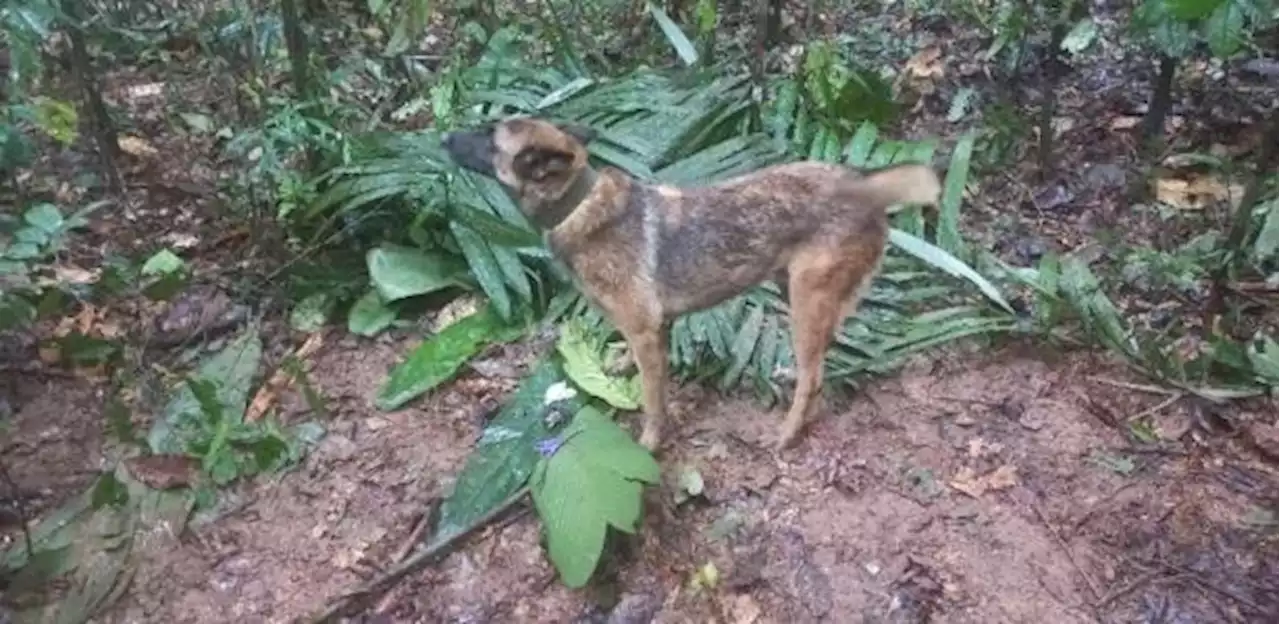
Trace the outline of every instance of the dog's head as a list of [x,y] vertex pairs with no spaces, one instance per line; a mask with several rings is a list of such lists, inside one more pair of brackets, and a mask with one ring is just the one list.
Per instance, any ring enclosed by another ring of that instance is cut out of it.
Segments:
[[541,211],[562,201],[574,186],[583,171],[589,168],[586,146],[594,137],[594,131],[587,127],[571,124],[558,124],[532,117],[518,117],[491,124],[474,130],[450,133],[444,137],[443,145],[454,161],[463,167],[497,179],[516,197],[525,213],[536,219]]

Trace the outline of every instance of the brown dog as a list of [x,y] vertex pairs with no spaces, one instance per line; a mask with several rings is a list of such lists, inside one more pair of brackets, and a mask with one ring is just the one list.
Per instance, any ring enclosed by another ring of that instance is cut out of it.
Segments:
[[679,315],[715,306],[768,279],[786,279],[798,375],[792,404],[777,440],[779,448],[788,446],[798,437],[820,393],[825,352],[840,321],[854,310],[883,257],[889,227],[886,209],[897,204],[936,204],[941,187],[935,171],[924,165],[900,165],[866,172],[812,161],[773,166],[708,186],[680,188],[644,184],[616,168],[593,169],[585,146],[595,135],[589,128],[523,117],[445,136],[444,146],[458,165],[499,179],[533,223],[543,230],[551,252],[577,276],[583,293],[603,310],[624,336],[641,374],[645,416],[640,443],[654,451],[659,446],[665,418],[669,327]]

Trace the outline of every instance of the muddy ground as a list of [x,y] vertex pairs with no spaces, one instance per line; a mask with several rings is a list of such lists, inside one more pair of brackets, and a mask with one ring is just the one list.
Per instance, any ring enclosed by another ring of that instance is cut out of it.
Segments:
[[[405,580],[376,605],[383,622],[1263,622],[1277,619],[1276,535],[1262,512],[1276,506],[1277,474],[1274,458],[1258,451],[1259,432],[1274,429],[1273,414],[1235,411],[1235,422],[1261,424],[1228,432],[1213,429],[1212,407],[1184,399],[1156,412],[1160,442],[1141,449],[1131,445],[1116,425],[1165,399],[1115,386],[1134,380],[1088,353],[1051,358],[1016,344],[994,353],[955,352],[867,386],[846,403],[836,400],[799,447],[778,455],[767,446],[779,414],[754,402],[686,386],[674,398],[675,427],[662,456],[665,485],[650,493],[640,537],[620,545],[595,590],[571,591],[559,584],[541,549],[536,517],[520,513],[471,539],[445,561]],[[345,339],[315,355],[312,377],[331,405],[330,434],[296,471],[245,486],[232,513],[190,530],[177,545],[150,553],[127,594],[100,622],[288,622],[307,615],[384,568],[409,539],[431,500],[458,470],[482,427],[474,408],[493,388],[511,384],[472,372],[409,409],[387,414],[370,407],[369,397],[406,345]],[[94,468],[95,417],[67,420],[65,398],[92,406],[91,392],[34,387],[17,416],[13,439],[15,478],[29,488],[57,491]],[[678,474],[696,468],[705,482],[704,496],[676,504]],[[720,572],[716,588],[693,590],[690,579],[709,562]],[[288,397],[285,412],[306,410],[300,397]]]

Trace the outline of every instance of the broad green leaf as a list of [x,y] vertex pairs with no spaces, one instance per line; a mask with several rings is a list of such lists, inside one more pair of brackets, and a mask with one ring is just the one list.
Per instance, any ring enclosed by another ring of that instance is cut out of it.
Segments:
[[646,4],[648,10],[658,24],[664,35],[677,53],[686,66],[693,66],[697,64],[699,56],[695,46],[664,10],[650,2]]
[[446,327],[436,335],[423,341],[406,360],[394,368],[375,400],[375,405],[381,410],[394,410],[453,377],[463,364],[491,342],[503,342],[514,339],[522,333],[522,329],[506,324],[488,305],[481,310]]
[[452,492],[442,505],[440,521],[431,542],[438,543],[450,539],[520,489],[528,480],[540,458],[536,443],[551,436],[546,417],[553,411],[574,413],[582,406],[582,400],[577,396],[548,404],[548,390],[565,387],[564,377],[557,369],[554,361],[548,358],[540,361],[497,415],[488,424],[477,445],[459,474]]
[[764,319],[764,312],[761,306],[753,306],[734,341],[731,349],[732,355],[731,363],[721,381],[720,388],[729,388],[736,384],[750,362],[760,337]]
[[386,244],[368,251],[366,259],[371,280],[381,296],[388,302],[429,293],[460,284],[458,277],[464,269],[455,259],[439,255],[432,255],[416,249],[397,245]]
[[1203,25],[1204,33],[1211,52],[1216,56],[1224,59],[1230,56],[1240,48],[1245,35],[1245,27],[1244,15],[1241,8],[1236,0],[1227,0],[1220,3],[1213,11]]
[[855,133],[845,152],[845,162],[854,167],[865,167],[878,137],[878,130],[874,123],[868,122],[863,122]]
[[348,331],[363,336],[374,336],[390,326],[396,317],[395,311],[388,306],[376,289],[371,289],[353,304],[348,314]]
[[[216,396],[224,418],[233,424],[239,423],[247,405],[251,383],[259,366],[262,353],[262,344],[256,329],[251,328],[200,365],[190,379],[211,383],[216,389]],[[152,452],[158,454],[185,452],[184,441],[176,435],[186,425],[200,419],[203,410],[188,383],[181,383],[148,433],[148,444]]]
[[1004,298],[996,287],[966,264],[945,251],[919,238],[896,229],[891,229],[889,238],[894,245],[930,265],[956,277],[968,280],[975,285],[990,299],[1008,312],[1013,313],[1013,309]]
[[566,585],[579,588],[588,581],[598,562],[608,526],[629,533],[634,532],[641,513],[641,481],[659,483],[660,470],[655,460],[627,434],[602,413],[588,407],[579,411],[572,426],[565,431],[563,444],[545,461],[540,475],[531,485],[531,493],[546,531],[548,553]]
[[25,212],[24,218],[27,223],[37,228],[46,233],[52,234],[61,230],[64,224],[63,216],[56,206],[48,203],[42,203],[34,206]]
[[581,389],[619,409],[630,410],[638,409],[640,405],[640,391],[635,379],[622,379],[608,376],[598,350],[589,338],[586,330],[580,322],[571,321],[562,326],[556,349],[563,359],[564,373]]
[[1208,16],[1224,4],[1230,4],[1238,0],[1157,0],[1167,7],[1170,14],[1177,19],[1185,21],[1192,21],[1202,19]]
[[78,117],[77,112],[71,103],[47,97],[38,97],[33,100],[36,108],[36,122],[39,128],[64,146],[68,146],[76,140],[78,133]]

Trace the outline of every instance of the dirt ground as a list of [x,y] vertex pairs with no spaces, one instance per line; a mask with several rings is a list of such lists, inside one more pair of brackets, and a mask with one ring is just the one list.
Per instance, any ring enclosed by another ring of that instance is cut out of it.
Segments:
[[[1258,510],[1276,507],[1277,473],[1274,459],[1260,454],[1249,431],[1212,432],[1204,407],[1186,399],[1157,412],[1159,445],[1134,449],[1114,425],[1164,399],[1113,386],[1127,379],[1091,355],[1053,358],[1014,345],[992,354],[954,353],[867,386],[845,405],[836,400],[799,447],[778,455],[766,446],[779,414],[753,402],[685,386],[675,398],[676,427],[662,456],[665,484],[648,495],[644,528],[605,565],[598,588],[574,592],[559,584],[539,544],[538,521],[528,513],[483,532],[441,563],[405,580],[380,602],[381,622],[1263,622],[1278,618],[1275,526],[1253,526]],[[405,345],[342,339],[316,356],[312,379],[331,404],[330,434],[296,471],[244,487],[240,504],[221,518],[194,527],[177,544],[148,554],[127,595],[98,622],[288,622],[312,612],[383,568],[408,540],[429,502],[458,470],[483,426],[474,408],[496,384],[474,371],[408,409],[388,414],[370,407],[369,398]],[[66,401],[88,401],[88,396],[38,391],[19,409],[9,449],[29,471],[14,477],[36,491],[57,492],[92,470],[96,417],[68,424]],[[705,483],[704,496],[675,504],[676,479],[688,466],[698,470]],[[721,577],[715,588],[693,590],[690,578],[709,562]],[[1269,415],[1243,413],[1234,418],[1275,428]],[[519,366],[479,366],[490,375],[516,372]],[[300,412],[305,404],[295,397],[285,403]]]

